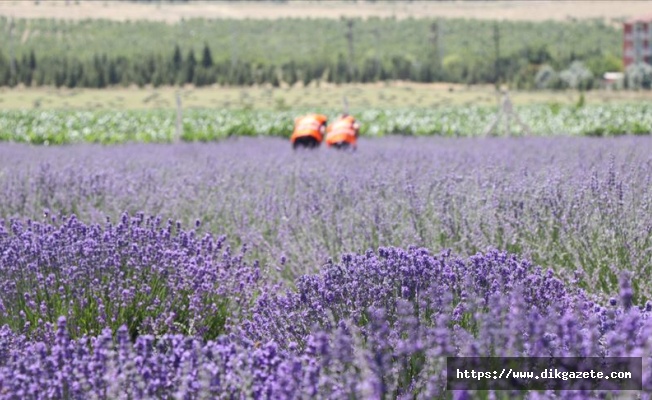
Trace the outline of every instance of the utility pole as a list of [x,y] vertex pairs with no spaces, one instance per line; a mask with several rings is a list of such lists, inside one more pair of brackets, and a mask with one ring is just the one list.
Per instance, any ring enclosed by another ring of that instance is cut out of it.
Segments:
[[430,26],[430,33],[429,37],[431,46],[432,58],[433,63],[438,68],[440,60],[438,52],[439,50],[439,27],[438,22],[433,22]]
[[445,23],[443,19],[442,19],[438,21],[437,28],[437,49],[440,65],[443,61],[445,48],[444,47],[445,25]]
[[499,91],[500,89],[500,80],[501,76],[500,71],[500,34],[498,24],[496,21],[493,28],[493,35],[495,50],[495,78],[494,76],[496,90]]
[[441,80],[444,78],[442,73],[443,57],[443,36],[444,32],[443,27],[443,20],[438,20],[430,24],[430,33],[429,38],[431,46],[431,60],[437,72],[433,77],[437,80]]
[[379,77],[380,73],[380,31],[378,28],[374,28],[372,32],[373,32],[374,37],[375,41],[375,56],[374,60],[375,66],[374,64],[376,78],[377,77]]
[[237,46],[237,36],[236,23],[235,19],[232,23],[231,28],[231,62],[232,68],[234,71],[238,61]]
[[353,35],[353,28],[354,22],[351,18],[346,20],[347,30],[346,37],[348,42],[349,56],[349,72],[350,78],[352,81],[354,74],[354,58]]
[[13,38],[14,21],[13,17],[10,17],[9,26],[8,37],[9,35],[9,42],[10,64],[10,71],[12,79],[16,77],[16,65],[14,49]]

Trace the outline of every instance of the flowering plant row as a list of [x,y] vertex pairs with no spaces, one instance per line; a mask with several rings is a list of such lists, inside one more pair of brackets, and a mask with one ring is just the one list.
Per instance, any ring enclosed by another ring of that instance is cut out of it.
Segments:
[[[292,288],[260,282],[258,263],[249,264],[243,254],[232,256],[224,238],[202,237],[158,218],[124,214],[117,224],[86,224],[73,217],[52,224],[12,219],[0,231],[0,288],[0,398],[354,398],[446,398],[445,356],[578,357],[643,357],[645,396],[652,392],[652,303],[634,304],[629,275],[621,275],[619,295],[604,303],[557,278],[554,274],[506,252],[490,251],[464,259],[445,252],[434,255],[422,248],[381,248],[361,254],[344,254],[339,262],[329,261],[317,273],[299,277]],[[576,398],[594,398],[597,393],[572,394]],[[533,393],[530,398],[547,398],[553,394]],[[471,395],[455,391],[457,397]]]

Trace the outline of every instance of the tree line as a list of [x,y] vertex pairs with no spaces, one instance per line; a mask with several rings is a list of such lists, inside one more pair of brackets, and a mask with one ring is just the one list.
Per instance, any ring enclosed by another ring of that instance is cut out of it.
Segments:
[[[518,88],[557,87],[571,86],[578,79],[564,79],[570,74],[587,69],[597,78],[604,72],[621,70],[621,31],[598,22],[578,23],[536,23],[448,20],[344,19],[340,21],[316,19],[294,19],[279,21],[188,20],[172,26],[161,23],[139,21],[122,23],[102,20],[77,22],[10,20],[0,17],[0,31],[10,32],[0,50],[0,86],[41,85],[100,88],[113,85],[244,85],[267,84],[274,85],[319,82],[343,83],[406,80],[419,82],[484,83],[509,83]],[[582,87],[590,88],[598,78],[582,79]],[[539,73],[543,69],[560,73]]]
[[[527,89],[539,87],[537,72],[541,69],[532,67],[548,60],[548,54],[535,52],[517,57],[500,57],[495,64],[490,59],[483,65],[462,65],[446,68],[434,61],[430,63],[420,63],[400,55],[393,56],[388,63],[382,63],[374,58],[366,58],[360,66],[350,66],[345,55],[341,52],[334,60],[309,62],[301,61],[291,61],[278,65],[243,60],[237,61],[214,61],[210,47],[206,44],[199,55],[192,49],[184,53],[178,45],[168,55],[150,54],[135,58],[97,54],[90,59],[80,59],[69,55],[38,57],[34,51],[19,58],[12,64],[5,53],[0,52],[0,86],[42,86],[103,88],[108,86],[123,85],[153,86],[190,84],[201,86],[217,84],[241,86],[267,84],[274,86],[301,84],[307,85],[312,82],[347,83],[356,82],[365,83],[392,80],[403,80],[419,82],[446,82],[474,84],[495,82],[497,78],[516,87]],[[563,88],[565,84],[561,80],[555,88]],[[583,85],[590,90],[592,82]],[[496,77],[496,64],[501,74]]]

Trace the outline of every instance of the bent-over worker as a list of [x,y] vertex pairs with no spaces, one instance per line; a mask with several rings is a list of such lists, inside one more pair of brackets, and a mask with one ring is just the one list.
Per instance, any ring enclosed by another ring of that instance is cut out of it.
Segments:
[[334,147],[338,149],[346,149],[351,148],[354,150],[356,149],[360,126],[353,116],[352,116],[344,112],[335,123],[328,127],[328,132],[326,136],[326,142],[329,147]]
[[327,120],[326,116],[319,114],[312,114],[305,116],[295,118],[295,127],[290,139],[294,150],[300,147],[307,148],[314,148],[319,146],[323,140],[323,136],[326,130]]

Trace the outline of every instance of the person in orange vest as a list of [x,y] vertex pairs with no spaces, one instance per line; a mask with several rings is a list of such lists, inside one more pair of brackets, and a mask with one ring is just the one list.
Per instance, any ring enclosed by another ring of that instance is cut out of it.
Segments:
[[307,148],[314,148],[319,146],[323,140],[323,136],[326,130],[327,120],[326,116],[319,114],[312,114],[305,116],[295,118],[295,127],[290,139],[294,150],[300,147]]
[[328,128],[328,132],[326,136],[326,143],[329,147],[333,147],[339,149],[346,149],[351,148],[355,151],[359,134],[360,125],[353,116],[345,113],[340,116],[340,118]]

